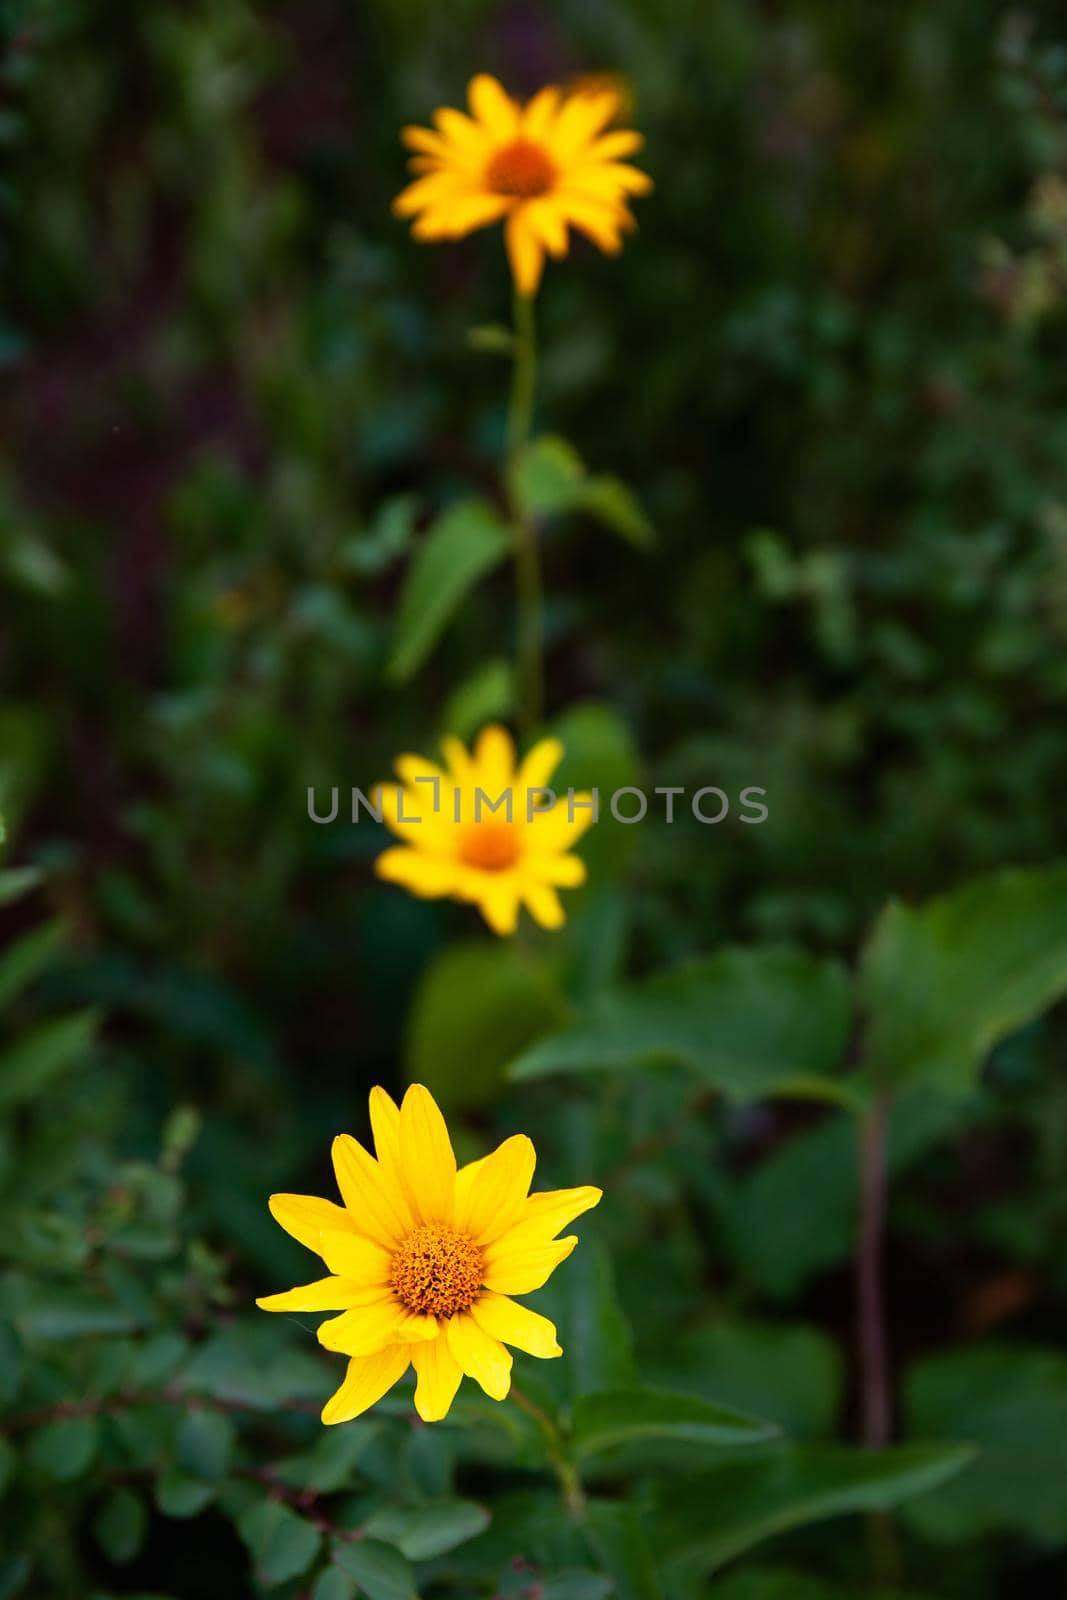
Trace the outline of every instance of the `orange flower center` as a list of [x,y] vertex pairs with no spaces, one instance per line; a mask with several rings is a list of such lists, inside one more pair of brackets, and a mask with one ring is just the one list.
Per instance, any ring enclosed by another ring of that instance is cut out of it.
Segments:
[[519,138],[495,151],[486,170],[486,183],[495,194],[527,199],[542,195],[550,189],[556,177],[555,166],[545,151],[537,145],[523,138]]
[[399,1299],[413,1312],[444,1316],[467,1310],[476,1299],[484,1276],[485,1264],[481,1250],[470,1237],[447,1224],[429,1223],[415,1228],[392,1257],[390,1282]]
[[520,844],[517,832],[513,825],[506,822],[484,821],[468,829],[463,837],[460,848],[461,859],[467,865],[484,871],[497,872],[505,870],[515,864],[520,854]]

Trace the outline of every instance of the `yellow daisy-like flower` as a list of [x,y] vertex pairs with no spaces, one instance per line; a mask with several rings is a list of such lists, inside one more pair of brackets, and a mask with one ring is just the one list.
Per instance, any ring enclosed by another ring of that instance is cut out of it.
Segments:
[[648,175],[621,159],[642,147],[638,132],[607,128],[619,112],[620,98],[616,88],[566,94],[557,87],[545,87],[524,106],[512,99],[495,78],[482,73],[471,80],[468,91],[471,116],[449,107],[434,112],[435,130],[407,126],[401,137],[415,153],[408,164],[417,177],[393,202],[396,215],[415,218],[412,234],[423,241],[453,240],[497,221],[504,221],[506,246],[516,287],[522,295],[533,296],[538,289],[546,253],[559,259],[568,253],[568,226],[579,229],[603,251],[613,255],[621,249],[622,233],[636,226],[627,201],[652,189]]
[[472,753],[454,736],[441,741],[445,767],[415,755],[403,755],[394,763],[401,783],[382,786],[374,793],[385,823],[405,843],[382,852],[375,864],[378,877],[400,884],[422,898],[448,897],[478,905],[488,925],[501,936],[514,933],[522,904],[542,927],[557,928],[565,919],[557,888],[581,886],[586,876],[585,864],[568,849],[593,822],[592,796],[583,792],[554,800],[548,784],[565,750],[557,739],[542,739],[519,764],[513,741],[505,728],[494,724],[482,730]]
[[417,1083],[407,1090],[400,1109],[382,1087],[372,1089],[369,1108],[377,1158],[347,1134],[333,1141],[333,1164],[344,1206],[312,1196],[277,1194],[270,1198],[271,1213],[286,1231],[325,1260],[330,1277],[256,1301],[265,1311],[338,1311],[317,1330],[321,1345],[350,1357],[345,1380],[322,1409],[324,1424],[349,1421],[377,1402],[413,1365],[416,1373],[415,1407],[424,1422],[440,1420],[449,1410],[463,1375],[471,1376],[492,1399],[503,1400],[510,1390],[512,1357],[505,1343],[543,1359],[562,1355],[553,1323],[509,1297],[539,1289],[578,1243],[576,1235],[557,1239],[558,1230],[600,1202],[601,1190],[589,1186],[529,1195],[536,1160],[532,1141],[521,1133],[505,1140],[493,1153],[458,1169],[444,1118],[428,1090]]

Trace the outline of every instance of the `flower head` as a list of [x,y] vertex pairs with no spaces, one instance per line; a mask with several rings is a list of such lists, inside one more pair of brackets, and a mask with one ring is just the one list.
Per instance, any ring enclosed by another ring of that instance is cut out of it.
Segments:
[[524,106],[512,99],[495,78],[482,73],[471,80],[468,91],[470,115],[446,107],[434,112],[435,130],[407,126],[401,136],[415,153],[408,164],[417,178],[393,202],[396,215],[413,218],[413,236],[424,241],[455,239],[497,221],[504,221],[506,246],[516,287],[526,297],[537,293],[546,252],[557,259],[568,252],[568,226],[579,229],[603,251],[613,255],[621,249],[622,233],[635,226],[627,198],[646,193],[653,187],[647,175],[622,159],[639,149],[643,141],[635,131],[607,128],[619,111],[619,93],[612,87],[566,94],[556,87],[545,87]]
[[441,741],[445,767],[415,755],[403,755],[394,763],[401,783],[383,786],[375,792],[386,824],[405,844],[385,850],[376,861],[377,874],[425,898],[449,897],[478,905],[489,926],[501,936],[514,933],[522,903],[542,926],[555,929],[565,920],[557,888],[579,886],[585,879],[585,864],[568,849],[593,821],[592,797],[576,793],[557,800],[547,785],[563,755],[563,746],[555,739],[542,739],[519,764],[513,742],[505,729],[495,724],[483,729],[471,753],[453,736]]
[[337,1311],[317,1331],[323,1347],[349,1356],[346,1378],[321,1412],[324,1424],[346,1422],[371,1407],[413,1364],[416,1375],[415,1407],[425,1422],[445,1417],[464,1374],[473,1378],[492,1399],[503,1400],[509,1392],[512,1357],[505,1343],[544,1359],[561,1355],[554,1324],[509,1297],[539,1289],[579,1241],[574,1234],[558,1240],[559,1230],[602,1198],[595,1186],[528,1194],[535,1163],[535,1149],[526,1135],[510,1136],[493,1153],[458,1170],[445,1122],[431,1094],[423,1085],[412,1085],[399,1108],[382,1087],[372,1089],[369,1109],[377,1157],[347,1134],[334,1140],[333,1163],[343,1206],[312,1196],[277,1194],[270,1198],[271,1213],[287,1232],[323,1258],[330,1275],[299,1288],[257,1300],[268,1311]]

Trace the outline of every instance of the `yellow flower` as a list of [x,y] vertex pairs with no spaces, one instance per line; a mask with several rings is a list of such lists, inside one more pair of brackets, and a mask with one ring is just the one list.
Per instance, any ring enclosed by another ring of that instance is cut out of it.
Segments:
[[604,131],[619,112],[619,94],[612,88],[567,94],[555,87],[545,87],[524,106],[513,100],[495,78],[482,73],[471,80],[468,91],[471,116],[447,107],[434,112],[435,130],[407,126],[401,137],[415,153],[408,164],[417,177],[393,202],[396,215],[414,218],[413,235],[424,242],[456,238],[503,219],[508,254],[516,287],[526,297],[537,293],[545,253],[558,258],[568,253],[568,225],[582,231],[603,251],[612,255],[621,249],[621,233],[635,226],[627,197],[647,193],[653,185],[645,173],[620,159],[641,148],[642,136],[629,130]]
[[312,1196],[277,1194],[270,1198],[271,1213],[286,1231],[325,1260],[330,1277],[256,1301],[265,1311],[339,1311],[317,1330],[321,1345],[350,1357],[345,1380],[322,1410],[325,1424],[349,1421],[377,1402],[413,1365],[416,1373],[415,1407],[425,1422],[440,1420],[449,1410],[463,1375],[471,1376],[492,1399],[503,1400],[509,1393],[512,1359],[505,1342],[542,1359],[562,1355],[553,1323],[510,1298],[540,1288],[578,1242],[576,1236],[555,1238],[561,1228],[599,1202],[602,1191],[589,1186],[528,1194],[536,1160],[532,1141],[521,1133],[505,1140],[493,1153],[458,1170],[444,1118],[427,1088],[410,1086],[399,1109],[382,1087],[370,1093],[370,1115],[377,1160],[351,1136],[341,1134],[333,1144],[334,1169],[344,1206]]
[[454,736],[441,740],[445,768],[415,755],[399,756],[395,765],[401,784],[381,786],[375,793],[386,825],[406,843],[386,849],[375,863],[377,874],[424,898],[448,897],[478,905],[488,925],[501,936],[515,932],[521,903],[543,927],[556,928],[565,920],[557,889],[582,885],[587,874],[583,861],[567,849],[593,821],[592,800],[587,792],[552,801],[547,785],[564,752],[558,739],[542,739],[518,765],[513,740],[504,728],[494,724],[482,730],[472,753]]

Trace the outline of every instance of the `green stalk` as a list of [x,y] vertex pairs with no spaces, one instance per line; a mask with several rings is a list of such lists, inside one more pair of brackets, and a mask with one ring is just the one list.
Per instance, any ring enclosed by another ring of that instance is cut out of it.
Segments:
[[556,1474],[565,1506],[575,1520],[582,1521],[586,1510],[586,1496],[576,1467],[567,1455],[563,1435],[550,1415],[528,1397],[513,1383],[510,1390],[511,1397],[519,1407],[535,1420],[545,1439],[546,1452]]

